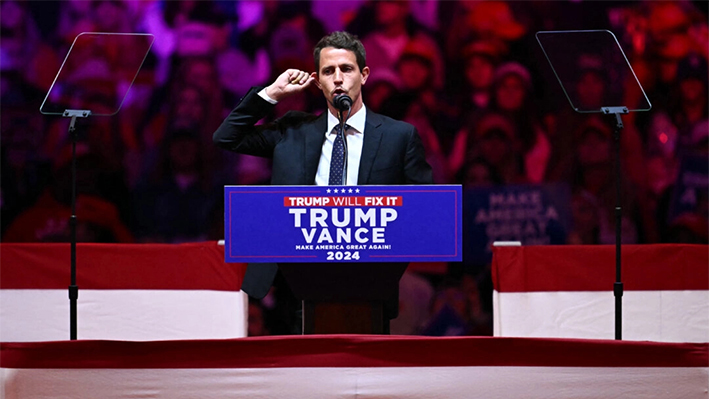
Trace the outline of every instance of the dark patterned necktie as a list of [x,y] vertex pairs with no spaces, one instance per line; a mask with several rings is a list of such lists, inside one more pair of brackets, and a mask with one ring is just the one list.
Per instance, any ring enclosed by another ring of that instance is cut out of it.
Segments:
[[[341,125],[337,124],[334,129],[336,136],[333,145],[331,157],[329,180],[328,185],[344,185],[344,179],[343,179],[345,160],[345,147],[342,134],[341,133]],[[350,128],[346,124],[345,129]]]

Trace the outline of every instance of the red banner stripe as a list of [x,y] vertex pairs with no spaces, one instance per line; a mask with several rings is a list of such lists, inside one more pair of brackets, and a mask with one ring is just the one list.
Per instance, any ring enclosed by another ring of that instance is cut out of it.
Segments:
[[[527,246],[493,247],[493,259],[492,270],[494,286],[498,292],[575,291],[612,291],[616,276],[615,245],[591,245],[585,246],[565,245],[563,246]],[[655,245],[622,245],[621,250],[621,259],[622,281],[626,290],[709,290],[709,245],[661,244]]]
[[[77,245],[77,282],[80,289],[155,289],[190,290],[195,289],[239,291],[246,264],[225,263],[223,248],[214,241],[184,244],[95,244],[83,243]],[[15,244],[5,243],[0,245],[0,289],[66,289],[70,282],[70,244]]]

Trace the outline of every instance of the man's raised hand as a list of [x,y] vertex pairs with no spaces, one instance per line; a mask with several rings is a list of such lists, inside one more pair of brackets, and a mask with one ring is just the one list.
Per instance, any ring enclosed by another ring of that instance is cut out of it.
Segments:
[[268,96],[273,100],[278,101],[292,94],[300,92],[310,85],[314,80],[314,73],[309,73],[301,70],[293,69],[289,69],[284,72],[270,85],[265,89]]

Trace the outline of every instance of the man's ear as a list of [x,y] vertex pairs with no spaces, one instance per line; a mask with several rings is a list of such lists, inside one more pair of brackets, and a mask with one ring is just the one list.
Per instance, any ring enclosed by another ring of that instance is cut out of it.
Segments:
[[362,69],[361,74],[361,83],[363,86],[366,82],[370,73],[370,70],[368,66],[366,66]]
[[317,87],[322,90],[322,87],[319,81],[319,76],[317,72],[313,72],[312,71],[311,76],[314,80]]

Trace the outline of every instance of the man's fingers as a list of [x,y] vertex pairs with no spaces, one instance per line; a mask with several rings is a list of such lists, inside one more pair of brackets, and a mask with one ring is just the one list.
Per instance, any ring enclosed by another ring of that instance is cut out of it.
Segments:
[[289,84],[295,84],[302,85],[306,83],[310,74],[306,72],[298,70],[295,70],[289,74]]
[[300,85],[305,86],[309,86],[314,80],[314,78],[308,75],[304,76],[306,77],[301,78],[301,79],[299,82]]

